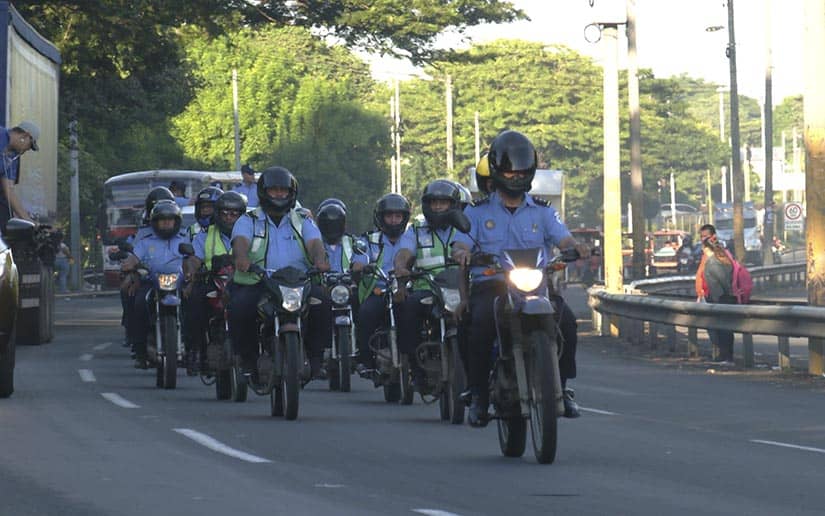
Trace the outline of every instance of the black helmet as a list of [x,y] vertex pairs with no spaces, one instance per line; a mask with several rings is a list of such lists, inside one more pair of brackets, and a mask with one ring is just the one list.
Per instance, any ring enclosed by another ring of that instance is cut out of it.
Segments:
[[217,226],[221,233],[228,237],[232,235],[231,234],[234,224],[230,225],[225,223],[220,215],[221,210],[238,210],[242,216],[247,208],[247,203],[245,197],[236,191],[225,192],[219,196],[215,203],[215,210],[213,216],[213,221]]
[[[295,205],[298,193],[298,181],[288,169],[278,166],[273,166],[262,171],[257,183],[257,190],[260,206],[271,216],[282,216],[291,210]],[[266,190],[273,187],[280,187],[289,189],[289,195],[284,199],[272,199],[267,195]]]
[[[538,159],[535,148],[528,138],[519,132],[507,130],[500,133],[491,144],[488,155],[490,171],[494,186],[511,195],[520,195],[529,191],[536,171]],[[516,177],[509,179],[505,179],[502,174],[509,171],[527,172],[524,177]]]
[[209,226],[211,215],[203,217],[200,212],[201,208],[204,204],[210,203],[214,204],[217,200],[224,192],[220,188],[213,186],[208,186],[210,187],[203,188],[197,195],[195,203],[195,218],[201,226]]
[[[182,220],[181,209],[174,201],[162,200],[155,204],[151,212],[150,219],[151,226],[157,236],[163,239],[170,239],[179,233]],[[166,219],[173,219],[175,223],[172,229],[159,229],[158,225],[159,221]]]
[[164,200],[175,201],[175,196],[167,187],[161,186],[157,186],[150,190],[145,200],[144,222],[149,222],[150,216],[153,209],[157,202]]
[[473,200],[472,195],[469,189],[460,182],[453,182],[459,190],[460,194],[460,203],[462,211],[466,206],[473,204]]
[[327,199],[320,204],[316,213],[316,221],[319,229],[325,242],[332,244],[339,242],[345,232],[347,211],[344,203],[336,199]]
[[323,207],[329,204],[336,204],[342,207],[345,212],[347,211],[346,204],[341,200],[337,198],[327,198],[320,203],[316,211],[316,212],[320,212]]
[[[422,212],[430,227],[434,229],[442,229],[448,227],[447,216],[450,210],[460,208],[461,198],[461,193],[457,186],[451,181],[441,179],[430,182],[424,189],[421,200],[422,204]],[[430,205],[430,202],[437,199],[450,201],[450,206],[447,210],[440,212],[433,212]]]
[[[391,238],[397,238],[404,232],[409,221],[411,209],[408,201],[402,194],[391,193],[383,196],[377,201],[374,210],[374,222],[377,228]],[[387,225],[384,221],[384,214],[388,212],[400,212],[404,215],[401,223],[392,225]]]

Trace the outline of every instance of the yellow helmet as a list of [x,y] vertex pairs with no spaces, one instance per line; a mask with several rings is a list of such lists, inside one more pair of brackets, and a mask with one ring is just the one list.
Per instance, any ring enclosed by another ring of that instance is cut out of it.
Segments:
[[484,152],[481,156],[477,164],[475,169],[476,181],[479,191],[489,195],[491,192],[488,187],[488,183],[491,177],[487,152]]

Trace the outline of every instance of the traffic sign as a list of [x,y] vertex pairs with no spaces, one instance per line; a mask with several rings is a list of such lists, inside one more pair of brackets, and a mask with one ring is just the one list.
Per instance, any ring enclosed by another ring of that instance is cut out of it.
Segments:
[[804,223],[803,216],[803,206],[797,202],[787,202],[784,207],[784,229],[787,231],[799,231],[803,230]]

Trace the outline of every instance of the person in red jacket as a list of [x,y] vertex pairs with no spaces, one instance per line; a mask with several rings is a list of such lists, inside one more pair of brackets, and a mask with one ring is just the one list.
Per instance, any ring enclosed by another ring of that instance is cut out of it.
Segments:
[[[704,271],[706,258],[703,254],[699,265],[697,271],[695,279],[695,288],[697,299],[706,297],[708,293],[708,289],[704,277]],[[707,224],[700,228],[700,241],[703,242],[707,240],[713,242],[717,241],[715,225]]]

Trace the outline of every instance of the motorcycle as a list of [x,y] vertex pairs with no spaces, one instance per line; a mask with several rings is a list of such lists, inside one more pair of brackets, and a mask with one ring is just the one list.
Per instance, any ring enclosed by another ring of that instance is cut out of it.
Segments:
[[[495,410],[500,448],[503,455],[517,458],[524,454],[526,443],[527,420],[530,426],[534,454],[539,464],[552,463],[555,459],[557,444],[557,418],[564,414],[563,396],[558,360],[562,352],[557,343],[558,326],[554,317],[558,310],[551,299],[557,298],[547,274],[564,268],[565,264],[580,258],[576,249],[563,249],[561,253],[548,261],[544,248],[503,250],[503,264],[492,264],[492,271],[506,273],[507,297],[497,298],[494,310],[497,332],[493,350],[494,366],[489,381],[490,401]],[[478,254],[482,262],[491,263],[491,255]]]
[[[399,352],[397,340],[397,329],[395,321],[393,295],[397,290],[397,281],[392,270],[388,274],[375,264],[370,264],[364,267],[364,274],[375,274],[383,283],[382,287],[375,286],[374,294],[382,296],[385,304],[385,312],[387,316],[384,325],[371,336],[368,343],[368,347],[375,357],[375,370],[368,373],[376,387],[383,386],[385,402],[394,403],[400,402],[405,405],[413,404],[413,390],[409,358]],[[360,246],[356,245],[354,251],[364,253]]]
[[350,392],[351,386],[352,359],[354,336],[353,314],[350,302],[353,294],[351,274],[344,272],[339,273],[327,272],[322,275],[322,284],[326,289],[331,301],[333,316],[333,329],[331,337],[331,345],[326,358],[326,369],[328,373],[329,387],[332,391]]
[[460,271],[456,265],[447,267],[434,276],[426,271],[411,271],[410,280],[422,279],[426,282],[432,295],[422,298],[420,303],[432,306],[429,316],[424,320],[421,336],[421,343],[416,347],[415,360],[425,373],[426,384],[419,386],[419,394],[425,403],[430,402],[424,396],[431,396],[439,401],[440,415],[442,421],[449,421],[454,424],[463,424],[465,403],[460,397],[466,385],[465,371],[459,350],[458,335],[455,313],[460,303],[459,289]]
[[[263,276],[264,292],[258,306],[258,331],[259,357],[257,363],[257,381],[248,383],[257,395],[270,395],[270,416],[284,416],[288,420],[297,419],[299,407],[299,391],[311,375],[304,359],[304,345],[302,336],[301,319],[307,312],[310,302],[321,302],[310,298],[310,276],[314,271],[305,272],[293,267],[286,267],[278,270],[264,269],[254,263],[249,270]],[[244,382],[239,369],[240,362],[237,356],[232,369],[232,382],[236,389]]]
[[[154,301],[154,312],[150,318],[152,327],[147,340],[147,357],[156,367],[156,387],[175,390],[177,381],[177,369],[184,366],[184,349],[181,334],[180,313],[182,273],[181,269],[168,273],[154,273],[144,263],[138,263],[134,269],[141,281],[151,281],[152,287],[150,293]],[[110,259],[115,261],[125,259],[132,247],[128,244],[123,244],[117,252],[109,254]],[[181,243],[178,252],[183,255],[194,254],[191,244]]]

